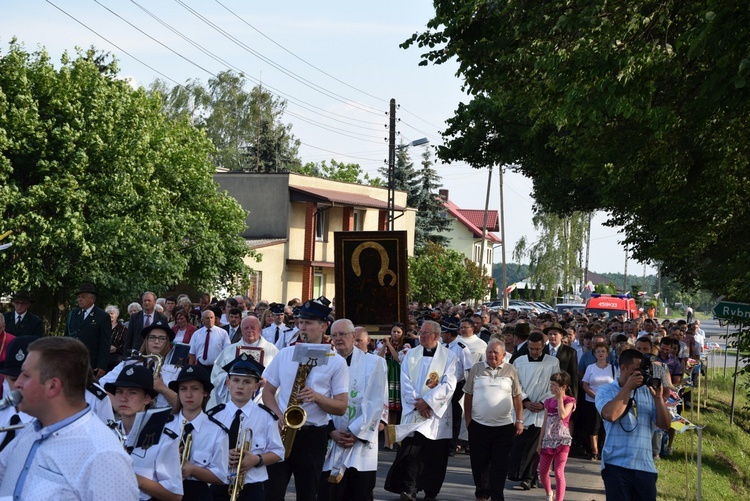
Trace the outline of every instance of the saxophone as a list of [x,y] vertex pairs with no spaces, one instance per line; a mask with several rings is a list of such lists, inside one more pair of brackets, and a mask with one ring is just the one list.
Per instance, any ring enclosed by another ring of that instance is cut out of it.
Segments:
[[145,363],[148,360],[154,360],[153,376],[157,378],[161,376],[161,371],[163,363],[163,359],[160,355],[156,354],[150,354],[146,355],[141,356]]
[[306,380],[309,374],[311,369],[317,365],[317,359],[310,358],[306,364],[300,363],[295,377],[294,384],[289,399],[287,408],[283,415],[284,425],[282,431],[282,439],[285,449],[285,459],[289,457],[292,449],[297,430],[303,426],[307,419],[307,414],[300,404],[298,397],[299,392],[305,387]]

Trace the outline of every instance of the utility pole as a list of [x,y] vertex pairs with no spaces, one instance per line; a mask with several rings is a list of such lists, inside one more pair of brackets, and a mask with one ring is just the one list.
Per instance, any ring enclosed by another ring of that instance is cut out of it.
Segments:
[[627,288],[628,282],[627,270],[628,254],[628,250],[626,246],[625,250],[625,254],[624,275],[624,281],[623,292],[624,294],[628,292]]
[[[591,222],[593,214],[593,211],[588,214],[587,228],[586,233],[586,249],[584,270],[584,274],[582,282],[584,285],[584,291],[589,291],[585,287],[588,281],[589,261],[590,254],[591,228]],[[584,297],[588,297],[588,294],[585,294]]]
[[505,292],[508,286],[507,281],[506,256],[506,244],[505,240],[504,209],[503,178],[503,173],[504,169],[501,164],[499,167],[499,180],[500,202],[500,220],[502,255],[502,292],[503,308],[507,309],[509,305],[507,294]]
[[395,220],[395,181],[394,176],[395,172],[396,126],[396,101],[393,97],[390,101],[389,116],[389,136],[388,140],[389,144],[388,155],[388,189],[387,214],[388,220],[387,229],[393,232]]
[[[481,250],[480,272],[480,276],[484,279],[485,271],[485,256],[487,232],[488,213],[488,209],[490,197],[491,182],[493,166],[490,166],[489,169],[486,198],[484,213],[483,228]],[[490,274],[491,276],[491,269]]]

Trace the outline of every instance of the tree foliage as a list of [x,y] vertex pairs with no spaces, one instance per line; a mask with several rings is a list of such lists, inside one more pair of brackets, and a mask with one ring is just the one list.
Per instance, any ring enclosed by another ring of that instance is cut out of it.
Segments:
[[445,248],[429,241],[419,256],[409,258],[409,295],[413,300],[430,303],[450,299],[455,303],[472,299],[481,299],[488,293],[488,283],[481,275],[477,265],[457,251]]
[[161,112],[161,102],[107,73],[89,55],[65,56],[57,70],[45,51],[29,53],[14,40],[0,59],[0,215],[3,231],[12,230],[13,246],[0,254],[0,281],[2,293],[30,289],[56,329],[79,283],[90,281],[101,291],[98,303],[134,298],[145,290],[161,291],[181,281],[211,289],[226,286],[231,288],[249,272],[242,259],[249,253],[242,236],[246,214],[235,200],[217,191],[210,155],[213,149],[206,136],[184,119],[169,119]]
[[254,172],[279,172],[297,168],[301,165],[298,155],[299,142],[291,132],[292,126],[282,122],[286,101],[276,97],[260,86],[256,86],[250,91],[244,90],[247,82],[244,75],[227,70],[208,80],[206,88],[197,80],[190,80],[183,85],[170,88],[164,81],[156,80],[150,87],[151,92],[160,97],[165,111],[171,117],[187,117],[193,125],[203,130],[216,148],[211,157],[216,165],[231,170],[244,170]]
[[426,148],[422,155],[422,168],[417,176],[419,191],[414,202],[414,206],[417,210],[415,225],[415,252],[420,253],[429,242],[444,246],[448,244],[448,237],[439,234],[449,229],[450,225],[449,219],[445,217],[445,207],[438,195],[439,190],[441,186],[440,177],[434,168],[430,150]]
[[384,186],[383,180],[378,177],[370,178],[369,174],[363,171],[359,164],[338,162],[332,158],[330,165],[323,161],[319,163],[309,162],[300,168],[292,170],[299,173],[307,175],[339,181],[374,186]]
[[567,0],[531,3],[512,0],[505,2],[435,0],[436,13],[424,33],[414,35],[404,46],[416,43],[426,50],[421,64],[440,64],[455,58],[472,100],[459,105],[444,135],[447,143],[438,152],[443,161],[463,160],[477,167],[504,163],[532,178],[538,209],[559,214],[600,209],[610,212],[609,224],[625,226],[625,243],[638,261],[662,261],[662,271],[688,287],[703,287],[741,299],[750,299],[750,255],[744,240],[750,229],[750,93],[750,10],[745,2],[681,0],[630,2]]
[[584,247],[588,218],[586,214],[578,212],[569,216],[561,217],[554,214],[538,212],[533,217],[533,227],[541,233],[538,240],[532,244],[528,244],[524,236],[517,243],[513,253],[514,258],[519,262],[524,258],[529,258],[529,282],[543,286],[545,297],[548,301],[554,300],[559,284],[563,293],[573,292],[579,288],[582,275],[581,258]]

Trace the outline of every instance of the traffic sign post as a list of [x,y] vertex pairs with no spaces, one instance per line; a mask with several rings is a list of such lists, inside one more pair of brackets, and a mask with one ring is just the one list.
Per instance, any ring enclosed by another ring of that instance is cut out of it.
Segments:
[[746,303],[740,303],[721,300],[715,305],[712,310],[715,315],[719,318],[731,320],[738,319],[750,319],[750,304]]

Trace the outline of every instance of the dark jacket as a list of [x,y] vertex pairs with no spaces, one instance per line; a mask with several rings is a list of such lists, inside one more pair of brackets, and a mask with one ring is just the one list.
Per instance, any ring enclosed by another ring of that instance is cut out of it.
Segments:
[[90,314],[84,321],[83,312],[80,308],[76,308],[71,311],[67,318],[65,335],[76,338],[85,344],[89,351],[91,364],[91,368],[106,370],[108,366],[111,337],[111,318],[105,311],[98,307],[94,306]]
[[[561,343],[556,358],[558,359],[561,371],[566,372],[570,375],[571,381],[571,390],[574,397],[577,397],[578,391],[578,367],[577,352],[575,349]],[[549,354],[550,349],[548,343],[544,349],[544,354]]]
[[28,311],[25,314],[22,322],[19,326],[15,324],[16,315],[14,311],[4,313],[5,321],[5,331],[16,336],[33,336],[40,337],[44,336],[44,324],[42,319]]

